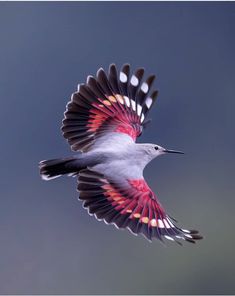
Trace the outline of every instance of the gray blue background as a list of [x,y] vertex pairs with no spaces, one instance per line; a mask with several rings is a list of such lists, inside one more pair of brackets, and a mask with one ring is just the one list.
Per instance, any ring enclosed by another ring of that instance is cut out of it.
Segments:
[[[0,157],[0,198],[0,294],[142,294],[235,294],[234,225],[235,195],[234,176],[235,40],[235,3],[191,2],[127,3],[14,3],[0,2],[0,120],[1,134]],[[133,67],[144,66],[148,73],[156,73],[158,77],[156,84],[160,91],[157,103],[151,113],[153,121],[139,141],[153,142],[169,148],[185,150],[186,154],[164,156],[151,163],[145,171],[145,177],[169,213],[185,227],[198,229],[206,237],[196,245],[186,244],[182,247],[172,244],[166,248],[156,241],[150,243],[143,238],[133,236],[127,231],[119,231],[89,216],[77,199],[76,179],[63,178],[47,182],[41,180],[38,173],[38,162],[43,159],[73,155],[60,132],[61,122],[67,101],[79,82],[83,82],[88,74],[94,74],[101,65],[106,69],[112,61],[119,66],[128,61]]]

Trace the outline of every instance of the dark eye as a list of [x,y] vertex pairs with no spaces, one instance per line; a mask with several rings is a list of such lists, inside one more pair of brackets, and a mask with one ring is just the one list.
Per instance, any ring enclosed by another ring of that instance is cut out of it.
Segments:
[[157,150],[160,148],[157,146],[154,147],[156,151]]

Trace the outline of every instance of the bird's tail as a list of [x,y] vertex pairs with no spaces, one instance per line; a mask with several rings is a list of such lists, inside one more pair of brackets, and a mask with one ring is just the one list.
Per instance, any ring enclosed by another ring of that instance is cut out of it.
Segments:
[[66,158],[62,159],[58,159],[46,160],[40,162],[39,165],[39,169],[42,179],[47,180],[53,179],[58,177],[62,175],[76,175],[82,168],[79,163],[79,160],[76,158]]

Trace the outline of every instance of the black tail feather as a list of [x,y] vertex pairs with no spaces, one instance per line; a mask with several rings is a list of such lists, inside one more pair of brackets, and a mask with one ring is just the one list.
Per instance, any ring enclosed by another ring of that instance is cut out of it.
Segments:
[[79,162],[78,159],[74,158],[66,158],[64,159],[59,159],[45,160],[40,162],[39,165],[39,169],[42,179],[47,180],[53,179],[58,177],[62,175],[75,175],[80,171],[78,170],[83,169],[79,166]]

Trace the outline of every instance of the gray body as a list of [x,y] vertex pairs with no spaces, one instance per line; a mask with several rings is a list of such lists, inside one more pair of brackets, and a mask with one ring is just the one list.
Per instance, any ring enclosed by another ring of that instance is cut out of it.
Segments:
[[108,178],[121,183],[128,184],[127,180],[138,179],[143,179],[143,170],[148,163],[156,157],[168,152],[181,153],[181,152],[166,149],[156,144],[136,144],[131,137],[123,133],[118,133],[112,132],[97,139],[89,150],[90,151],[79,152],[74,158],[57,159],[40,162],[40,173],[43,179],[48,180],[58,177],[65,174],[77,175],[82,169],[89,168],[102,174]]
[[[143,178],[143,171],[145,167],[151,160],[160,155],[163,154],[165,149],[161,147],[154,144],[138,144],[133,141],[131,137],[125,134],[115,133],[103,137],[95,143],[92,150],[81,154],[78,156],[79,162],[82,161],[86,166],[91,167],[101,173],[107,176],[117,179],[139,179]],[[154,149],[158,146],[158,150]]]

